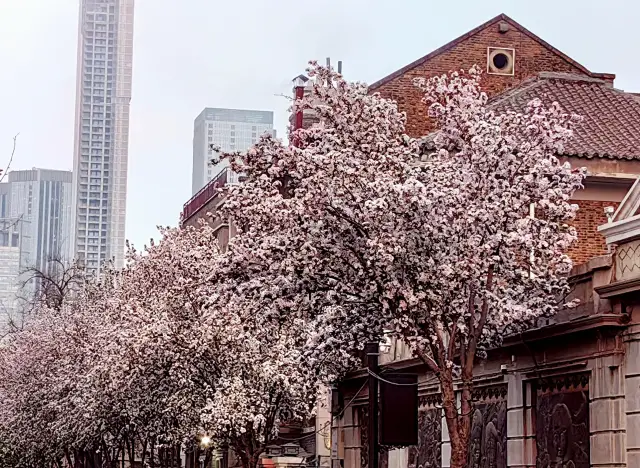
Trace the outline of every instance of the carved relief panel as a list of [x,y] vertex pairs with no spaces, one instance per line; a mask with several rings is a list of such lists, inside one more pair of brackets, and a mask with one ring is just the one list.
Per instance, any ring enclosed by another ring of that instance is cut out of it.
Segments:
[[589,468],[590,464],[589,457],[589,408],[588,375],[576,375],[553,379],[546,379],[538,383],[536,393],[536,432],[537,454],[537,468]]
[[480,387],[473,392],[474,408],[471,416],[472,420],[468,468],[506,468],[507,448],[507,385],[500,386]]
[[616,280],[626,280],[640,276],[640,240],[634,240],[636,241],[622,243],[616,250],[615,257],[615,270]]
[[358,419],[358,424],[360,431],[360,468],[368,468],[369,439],[368,434],[369,421],[368,416],[368,409],[366,406],[362,406],[357,409]]
[[412,446],[409,448],[408,461],[409,468],[437,468],[441,467],[442,412],[440,408],[441,403],[440,396],[434,395],[420,396],[420,404],[418,416],[418,446]]
[[[369,426],[368,410],[368,406],[361,406],[357,408],[358,425],[360,432],[360,468],[368,468],[369,438],[368,430]],[[388,468],[388,450],[381,446],[379,453],[379,468]]]

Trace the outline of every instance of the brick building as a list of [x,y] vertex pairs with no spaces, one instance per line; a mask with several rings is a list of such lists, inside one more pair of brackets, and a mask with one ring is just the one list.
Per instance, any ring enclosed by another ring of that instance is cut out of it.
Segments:
[[[560,156],[575,166],[587,166],[588,176],[584,188],[574,196],[580,208],[575,223],[580,240],[570,253],[576,265],[571,273],[572,298],[580,298],[581,306],[540,322],[537,328],[505,342],[503,348],[490,350],[487,359],[475,363],[475,409],[472,418],[472,444],[476,448],[467,466],[477,468],[536,467],[586,468],[591,467],[640,467],[640,387],[637,361],[640,353],[640,240],[640,185],[633,185],[640,173],[640,97],[614,88],[614,75],[592,72],[503,14],[371,85],[371,90],[397,101],[408,117],[408,133],[419,138],[436,130],[428,118],[418,90],[413,85],[414,78],[443,74],[453,69],[468,69],[477,63],[484,71],[482,85],[491,97],[490,105],[499,110],[520,110],[534,97],[548,104],[556,100],[565,110],[583,116],[583,120]],[[439,388],[433,377],[402,343],[392,340],[379,357],[381,372],[392,371],[418,374],[419,416],[419,446],[380,452],[380,466],[388,468],[449,467],[450,452],[447,429],[439,403]],[[334,421],[332,432],[334,467],[367,468],[368,435],[368,393],[363,384],[368,375],[364,370],[355,372],[339,385],[340,401],[351,402]],[[604,207],[619,208],[609,224]],[[429,136],[425,137],[425,150],[429,150]]]
[[[408,120],[407,131],[411,136],[419,137],[428,134],[434,127],[427,117],[425,107],[420,101],[422,96],[412,83],[415,78],[428,77],[462,69],[467,70],[476,64],[488,72],[483,76],[482,87],[491,97],[516,86],[541,72],[563,72],[601,79],[612,86],[615,75],[603,73],[594,73],[552,46],[507,16],[503,14],[492,19],[419,59],[370,85],[371,90],[398,102],[399,108],[407,113]],[[504,67],[496,67],[488,70],[488,48],[493,52],[506,52],[507,62]]]
[[[581,300],[580,307],[562,313],[488,354],[488,358],[477,363],[472,437],[480,449],[468,466],[486,468],[521,467],[640,467],[640,386],[636,361],[640,348],[640,310],[637,289],[640,282],[640,230],[639,224],[640,187],[633,184],[640,174],[640,97],[614,88],[614,75],[590,71],[505,15],[498,16],[370,86],[371,91],[396,100],[408,116],[407,131],[414,137],[424,137],[436,130],[428,118],[418,90],[413,85],[414,78],[427,77],[479,65],[484,71],[482,84],[496,110],[521,109],[532,98],[558,102],[567,111],[582,115],[583,121],[560,156],[576,166],[586,166],[589,174],[584,188],[574,196],[580,209],[575,222],[580,240],[570,253],[576,265],[570,278],[574,288],[572,296]],[[439,390],[432,377],[400,342],[392,342],[391,347],[379,357],[383,369],[418,373],[420,445],[381,453],[381,465],[390,468],[449,467],[448,433],[439,406]],[[368,375],[358,370],[340,385],[341,400],[352,402],[332,423],[332,466],[347,468],[367,468],[367,391],[362,382]],[[183,224],[191,224],[222,202],[211,186],[184,206]],[[230,222],[216,221],[223,243],[228,239]],[[618,208],[612,224],[607,224],[606,207]],[[559,447],[557,440],[567,441]]]

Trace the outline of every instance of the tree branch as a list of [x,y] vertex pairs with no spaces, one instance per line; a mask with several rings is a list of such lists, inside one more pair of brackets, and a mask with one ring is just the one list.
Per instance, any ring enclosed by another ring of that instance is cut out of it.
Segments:
[[9,161],[5,169],[3,170],[0,169],[0,184],[4,180],[7,175],[13,161],[16,149],[17,141],[17,139],[19,135],[19,133],[13,137],[13,145],[12,150]]

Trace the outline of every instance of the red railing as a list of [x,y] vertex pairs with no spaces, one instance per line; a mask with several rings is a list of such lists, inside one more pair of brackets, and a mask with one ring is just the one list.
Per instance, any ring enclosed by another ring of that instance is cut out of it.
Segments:
[[219,193],[218,189],[226,184],[228,181],[229,168],[225,168],[213,179],[209,182],[188,201],[184,204],[181,218],[182,224],[194,214]]

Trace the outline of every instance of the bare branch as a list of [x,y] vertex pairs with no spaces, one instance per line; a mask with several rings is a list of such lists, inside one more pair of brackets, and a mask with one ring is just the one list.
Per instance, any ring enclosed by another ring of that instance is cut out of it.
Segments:
[[0,169],[0,184],[4,180],[7,175],[12,163],[15,154],[17,143],[17,139],[19,135],[19,133],[13,137],[13,145],[12,150],[9,161],[5,169],[4,170]]

